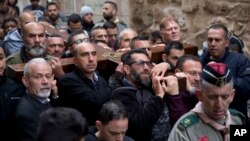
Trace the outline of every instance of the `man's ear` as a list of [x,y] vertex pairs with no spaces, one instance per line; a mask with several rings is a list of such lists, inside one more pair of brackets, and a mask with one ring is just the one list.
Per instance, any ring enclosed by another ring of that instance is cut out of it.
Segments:
[[162,60],[165,62],[167,62],[167,55],[166,54],[162,54]]
[[123,67],[123,71],[124,69],[125,74],[130,74],[130,72],[131,70],[129,65],[124,64]]
[[234,98],[235,94],[235,89],[232,89],[231,92],[231,98],[230,102],[232,102]]
[[97,127],[98,131],[100,131],[102,127],[102,123],[98,120],[97,119],[95,123],[96,125],[96,129]]
[[27,88],[29,84],[27,83],[29,83],[27,77],[23,76],[22,79],[22,81],[26,88]]

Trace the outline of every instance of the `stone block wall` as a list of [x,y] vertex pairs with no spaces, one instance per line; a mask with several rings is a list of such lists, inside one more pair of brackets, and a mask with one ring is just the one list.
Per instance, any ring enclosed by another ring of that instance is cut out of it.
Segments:
[[250,53],[250,28],[248,28],[250,24],[250,0],[129,0],[130,10],[130,25],[134,28],[143,33],[153,31],[159,29],[158,24],[159,20],[166,14],[173,14],[177,17],[180,24],[181,25],[182,39],[184,43],[192,44],[201,47],[202,43],[206,38],[205,32],[207,27],[214,22],[220,22],[224,23],[228,26],[229,30],[239,36],[243,41],[245,45],[244,51],[248,56]]

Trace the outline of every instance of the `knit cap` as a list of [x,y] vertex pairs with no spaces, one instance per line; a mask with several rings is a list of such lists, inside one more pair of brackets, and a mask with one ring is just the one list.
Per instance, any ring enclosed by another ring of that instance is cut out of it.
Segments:
[[81,17],[87,15],[85,14],[92,13],[93,15],[93,9],[91,7],[84,5],[86,6],[81,7],[80,14]]
[[227,84],[232,79],[232,75],[229,68],[228,68],[226,64],[222,63],[210,62],[212,63],[208,63],[204,68],[202,74],[202,79],[213,85],[215,85],[221,87]]

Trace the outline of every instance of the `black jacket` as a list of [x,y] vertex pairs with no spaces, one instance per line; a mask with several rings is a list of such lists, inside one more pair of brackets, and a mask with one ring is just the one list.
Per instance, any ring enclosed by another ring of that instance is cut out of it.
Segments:
[[[99,141],[95,134],[98,130],[97,129],[95,126],[91,126],[89,129],[89,132],[85,139],[85,141]],[[123,141],[135,141],[133,139],[127,136],[124,136],[124,137]]]
[[80,70],[77,69],[72,72],[67,74],[60,79],[58,83],[59,103],[60,106],[65,106],[74,108],[81,112],[83,115],[87,120],[89,124],[90,125],[94,125],[101,107],[104,103],[110,100],[111,89],[108,85],[106,81],[100,76],[98,76],[98,81],[95,82],[95,84],[83,74]]
[[[124,104],[127,109],[129,113],[129,124],[127,132],[127,135],[131,137],[137,141],[149,141],[151,140],[151,136],[152,130],[155,124],[158,120],[164,108],[164,101],[161,97],[155,96],[153,95],[152,91],[144,88],[138,88],[140,89],[133,88],[135,89],[126,89],[114,90],[113,95],[112,93],[111,99],[119,100],[120,101]],[[127,87],[134,87],[122,78],[118,83],[117,88],[126,86]],[[137,95],[137,91],[140,91],[142,98],[142,99],[139,103],[138,100]]]
[[14,126],[15,124],[13,123],[14,119],[14,113],[16,109],[16,107],[20,99],[24,96],[25,92],[25,87],[20,83],[15,82],[15,81],[10,79],[5,76],[4,77],[0,77],[0,131],[2,139],[7,138],[9,139],[7,140],[11,140],[12,136],[8,136],[13,133]]
[[17,133],[17,137],[18,141],[34,141],[36,136],[36,132],[38,127],[40,117],[39,119],[39,117],[41,113],[51,107],[49,103],[44,104],[42,103],[30,94],[26,94],[20,101],[17,107],[16,114],[15,112],[15,117],[17,124],[18,127],[16,128],[18,129]]

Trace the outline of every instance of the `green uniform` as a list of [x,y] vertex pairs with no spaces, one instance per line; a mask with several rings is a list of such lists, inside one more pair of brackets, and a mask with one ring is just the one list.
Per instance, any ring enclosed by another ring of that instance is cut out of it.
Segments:
[[[203,122],[196,112],[195,114],[192,110],[181,117],[177,122],[171,131],[168,141],[223,141],[223,137],[221,133],[209,125]],[[228,110],[230,111],[231,119],[233,125],[240,125],[244,123],[244,116],[240,112],[233,110]]]

